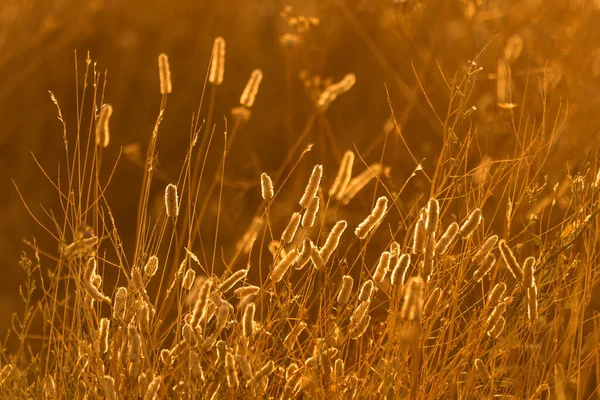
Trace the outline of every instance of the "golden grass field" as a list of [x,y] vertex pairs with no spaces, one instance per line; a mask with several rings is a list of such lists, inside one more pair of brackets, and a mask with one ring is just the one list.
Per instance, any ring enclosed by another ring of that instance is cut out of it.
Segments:
[[0,399],[600,399],[600,215],[600,52],[600,1],[388,0],[282,1],[44,1],[4,0],[0,5],[0,252]]

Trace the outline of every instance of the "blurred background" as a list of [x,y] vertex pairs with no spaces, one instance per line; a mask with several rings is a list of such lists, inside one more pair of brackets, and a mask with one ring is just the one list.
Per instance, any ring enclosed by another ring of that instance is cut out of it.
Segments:
[[[253,68],[263,69],[264,77],[250,120],[238,134],[228,156],[225,191],[227,213],[222,215],[220,243],[233,246],[252,218],[260,197],[259,173],[275,171],[315,110],[307,83],[329,78],[337,81],[348,73],[355,73],[358,81],[352,91],[336,100],[324,117],[317,120],[306,139],[316,145],[289,188],[298,191],[315,162],[323,163],[327,172],[325,188],[332,182],[342,151],[355,148],[368,164],[379,160],[390,114],[386,90],[408,146],[427,172],[433,171],[441,143],[442,129],[416,81],[418,76],[433,108],[443,117],[447,111],[451,83],[474,58],[483,70],[473,78],[478,81],[470,100],[478,108],[465,119],[465,128],[478,130],[472,168],[483,161],[512,156],[515,119],[539,135],[543,109],[554,118],[544,123],[559,126],[545,172],[552,186],[568,172],[581,168],[591,149],[596,149],[600,132],[600,13],[598,1],[474,0],[429,1],[425,0],[313,0],[184,1],[50,0],[46,1],[4,0],[0,3],[0,269],[0,332],[9,326],[11,313],[23,310],[17,287],[25,279],[18,265],[21,251],[31,251],[22,240],[35,238],[43,250],[55,255],[58,247],[27,213],[12,182],[16,184],[32,210],[46,225],[49,221],[42,208],[61,212],[57,193],[36,166],[32,153],[53,178],[59,165],[65,163],[62,129],[48,92],[53,91],[63,111],[70,139],[76,134],[76,81],[81,85],[87,51],[100,72],[108,71],[105,100],[113,105],[111,144],[103,154],[106,165],[114,164],[122,146],[134,144],[144,153],[161,103],[156,58],[162,51],[170,56],[173,86],[158,143],[159,163],[155,196],[159,204],[165,183],[176,181],[189,140],[190,122],[201,98],[214,37],[223,36],[227,43],[225,79],[216,96],[215,119],[218,135],[208,164],[212,178],[222,152],[223,115],[229,117]],[[134,245],[135,219],[142,169],[122,156],[107,195],[127,250]],[[416,166],[397,134],[390,135],[385,158],[392,168],[390,180],[402,184]],[[510,107],[498,107],[498,60],[514,38],[523,45],[511,65]],[[213,233],[216,205],[208,210],[205,229]],[[350,205],[348,211],[363,209],[371,200],[368,196]],[[281,218],[271,217],[285,226],[290,211],[281,208]],[[430,189],[417,179],[414,193]],[[541,94],[544,82],[547,86],[547,98]],[[74,63],[78,62],[80,75],[77,79]]]

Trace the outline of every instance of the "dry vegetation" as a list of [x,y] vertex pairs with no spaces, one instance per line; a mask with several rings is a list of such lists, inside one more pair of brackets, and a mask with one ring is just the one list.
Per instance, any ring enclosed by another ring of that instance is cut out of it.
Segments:
[[[562,79],[546,60],[523,62],[536,37],[503,32],[476,46],[469,60],[437,61],[433,50],[422,53],[416,64],[407,59],[402,71],[376,89],[386,118],[359,143],[339,139],[333,119],[344,119],[344,99],[359,95],[355,86],[375,84],[369,72],[335,71],[335,78],[322,77],[317,69],[294,69],[290,54],[322,45],[310,36],[329,21],[301,14],[289,6],[278,10],[287,27],[279,39],[282,51],[289,57],[285,76],[304,87],[293,99],[267,98],[260,87],[271,78],[264,69],[242,70],[228,62],[229,41],[216,37],[208,65],[196,66],[206,77],[197,110],[192,115],[184,147],[176,149],[179,173],[172,176],[161,167],[160,144],[184,133],[165,130],[161,124],[168,115],[190,120],[169,102],[185,84],[172,79],[178,67],[163,53],[157,56],[152,84],[160,106],[145,140],[116,146],[110,133],[120,130],[114,116],[120,113],[107,94],[112,80],[89,55],[76,54],[76,106],[65,109],[61,99],[50,93],[57,119],[51,133],[61,135],[64,147],[58,171],[35,160],[41,178],[55,190],[59,208],[38,208],[21,195],[22,206],[40,227],[45,245],[28,238],[20,263],[27,279],[20,290],[24,311],[14,315],[0,355],[0,397],[8,399],[43,398],[157,399],[161,398],[452,399],[600,399],[600,279],[598,270],[600,163],[592,140],[575,155],[559,155],[571,115],[566,104],[551,96]],[[237,166],[253,155],[233,148],[248,145],[254,119],[271,117],[255,104],[284,101],[289,144],[271,149],[282,154],[279,162],[241,178]],[[381,23],[400,40],[411,37],[431,8],[427,1],[411,1],[382,6]],[[491,2],[451,1],[463,24],[452,29],[471,29],[506,14],[536,10],[534,1],[504,7]],[[139,167],[141,185],[110,192],[122,162]],[[345,5],[330,6],[343,13],[382,64],[390,65]],[[218,99],[231,77],[243,76],[247,86],[234,87],[240,102],[223,106]],[[112,197],[137,211],[122,223],[111,210]],[[310,104],[303,125],[297,129],[293,109],[301,101]],[[423,135],[406,127],[412,111],[423,116]],[[572,13],[596,12],[591,5],[570,5]],[[135,234],[122,234],[124,224],[135,226]],[[417,65],[428,68],[430,86]],[[506,135],[498,135],[492,126],[501,126]],[[368,115],[368,98],[362,105]]]

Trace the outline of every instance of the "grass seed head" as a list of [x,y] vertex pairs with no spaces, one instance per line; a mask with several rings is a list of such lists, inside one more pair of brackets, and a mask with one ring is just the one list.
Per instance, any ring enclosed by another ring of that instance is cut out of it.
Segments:
[[240,104],[248,109],[252,107],[255,101],[259,88],[261,82],[263,78],[263,72],[259,69],[253,70],[249,79],[244,89],[240,98]]
[[469,215],[463,223],[460,228],[459,232],[462,238],[465,239],[469,237],[473,234],[480,224],[483,218],[481,209],[475,208]]
[[179,213],[179,203],[177,190],[177,186],[172,184],[168,184],[165,190],[165,196],[164,198],[165,202],[165,206],[167,217],[172,218],[176,218]]
[[304,209],[308,208],[312,200],[317,194],[320,183],[322,178],[323,172],[323,165],[315,165],[310,176],[309,181],[299,202],[299,203]]
[[261,173],[261,194],[263,199],[268,201],[273,199],[274,195],[274,192],[273,183],[270,177],[270,176],[265,173]]
[[160,84],[160,93],[164,95],[172,93],[172,87],[170,66],[168,57],[165,53],[161,53],[158,57],[158,61]]
[[209,75],[209,82],[212,84],[217,86],[222,84],[224,78],[225,60],[226,43],[223,37],[217,37],[214,41],[211,58],[211,65]]

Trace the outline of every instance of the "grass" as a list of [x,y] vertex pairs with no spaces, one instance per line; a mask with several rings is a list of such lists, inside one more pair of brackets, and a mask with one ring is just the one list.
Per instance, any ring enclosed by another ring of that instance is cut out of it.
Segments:
[[[67,112],[51,92],[62,128],[65,159],[56,175],[36,161],[41,175],[56,191],[61,209],[36,211],[22,195],[23,206],[59,250],[53,251],[29,239],[20,263],[27,279],[20,289],[25,311],[14,315],[0,358],[0,396],[7,399],[34,398],[326,398],[439,399],[443,398],[600,399],[600,327],[597,308],[600,171],[597,149],[553,183],[547,178],[550,155],[564,127],[566,112],[547,108],[548,74],[534,75],[522,96],[539,95],[542,113],[531,116],[510,97],[514,53],[501,55],[491,78],[497,81],[496,111],[509,121],[511,136],[505,158],[488,156],[476,121],[473,94],[485,75],[478,63],[486,48],[454,73],[438,68],[448,102],[445,111],[433,102],[414,64],[415,89],[410,107],[433,115],[431,122],[440,133],[436,162],[424,165],[418,148],[410,148],[404,126],[406,114],[397,111],[387,87],[387,126],[364,150],[353,145],[315,164],[314,153],[328,150],[323,141],[310,143],[311,131],[330,132],[328,114],[336,111],[363,76],[351,74],[337,80],[301,74],[312,109],[278,167],[257,173],[249,185],[257,210],[243,219],[245,234],[229,236],[222,221],[233,208],[237,187],[231,188],[230,151],[255,116],[254,103],[262,101],[260,84],[270,76],[255,69],[246,88],[240,87],[240,105],[230,103],[231,112],[217,109],[217,100],[228,80],[207,66],[205,87],[190,126],[187,149],[181,149],[179,176],[166,184],[161,176],[158,149],[171,133],[162,131],[163,118],[178,111],[169,107],[169,99],[177,93],[165,53],[159,56],[155,94],[161,101],[141,164],[140,194],[118,193],[118,198],[136,207],[134,238],[123,237],[120,221],[114,217],[108,195],[122,157],[109,158],[112,107],[104,92],[111,83],[90,58],[76,63],[77,107]],[[319,21],[297,18],[293,24],[299,34],[314,27]],[[412,169],[399,170],[393,154],[401,153]],[[76,125],[67,127],[65,115],[74,112]],[[286,36],[281,45],[290,46],[300,39]]]

